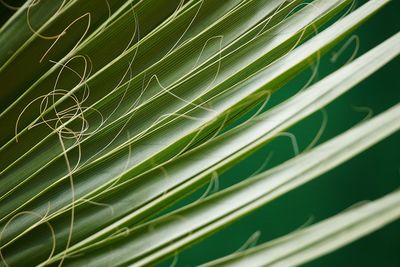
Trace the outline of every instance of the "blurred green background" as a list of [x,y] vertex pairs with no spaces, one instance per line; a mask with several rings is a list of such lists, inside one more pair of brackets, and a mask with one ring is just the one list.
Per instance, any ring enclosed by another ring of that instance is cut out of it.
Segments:
[[[314,181],[303,186],[238,221],[227,228],[179,254],[176,266],[192,266],[236,252],[257,230],[261,234],[257,244],[262,243],[335,215],[355,204],[368,200],[373,200],[399,188],[400,184],[400,133],[397,133],[358,156]],[[319,143],[334,137],[360,122],[371,112],[376,115],[400,101],[400,59],[398,58],[327,107],[325,111],[328,119],[327,124]],[[304,266],[371,266],[396,267],[400,266],[400,220],[384,228],[335,252],[307,264]],[[271,159],[264,169],[274,166],[293,156],[293,147],[291,139],[282,135],[234,168],[220,176],[220,189],[224,188],[246,178],[260,168],[270,154]],[[369,50],[400,30],[400,0],[394,0],[353,34],[361,40],[358,56]],[[321,127],[324,112],[319,112],[287,131],[295,135],[300,150],[304,149],[314,138]],[[344,64],[351,56],[355,49],[355,40],[349,41],[345,51],[335,63],[330,60],[333,52],[337,51],[352,37],[350,36],[322,58],[317,78],[322,78]],[[270,107],[289,97],[302,88],[312,74],[310,69],[274,95],[267,106]],[[185,202],[186,203],[200,197],[205,190],[205,187]],[[169,266],[173,261],[169,259],[161,266]],[[367,1],[357,1],[357,7]]]

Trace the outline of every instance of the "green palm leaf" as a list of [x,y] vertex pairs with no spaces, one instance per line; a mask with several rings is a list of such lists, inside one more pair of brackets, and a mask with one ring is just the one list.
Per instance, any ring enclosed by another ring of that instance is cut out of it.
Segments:
[[[280,0],[121,0],[90,1],[77,0],[43,1],[27,0],[0,26],[0,83],[5,87],[0,92],[0,244],[1,266],[34,266],[57,265],[84,266],[146,266],[155,264],[223,228],[244,215],[335,167],[398,130],[399,105],[303,154],[211,196],[174,211],[165,210],[214,179],[216,173],[221,173],[235,166],[286,130],[330,103],[397,57],[400,52],[400,32],[358,58],[286,100],[265,111],[265,103],[288,83],[383,7],[390,0],[372,0],[354,10],[354,3],[349,0],[284,1]],[[209,266],[249,264],[253,266],[278,264],[289,265],[300,264],[331,251],[398,218],[398,192],[371,203],[273,242],[211,262]],[[234,122],[255,109],[257,113],[240,125]]]

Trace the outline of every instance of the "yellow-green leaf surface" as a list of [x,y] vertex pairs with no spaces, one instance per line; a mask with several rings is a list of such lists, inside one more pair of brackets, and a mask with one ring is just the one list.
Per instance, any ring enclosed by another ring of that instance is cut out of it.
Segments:
[[[387,0],[371,0],[358,7],[352,0],[222,0],[29,0],[13,2],[4,1],[0,14],[0,260],[0,266],[149,266],[175,254],[261,206],[334,168],[398,130],[400,113],[398,105],[303,154],[211,196],[174,211],[166,209],[206,184],[215,174],[224,172],[261,148],[283,132],[332,102],[397,57],[400,52],[400,32],[358,57],[354,57],[331,74],[319,77],[316,69],[305,87],[298,93],[266,109],[269,99],[312,64],[318,65],[321,57],[391,1]],[[331,219],[274,242],[209,263],[214,266],[231,265],[300,264],[331,251],[398,218],[397,192],[377,202]],[[343,231],[363,223],[362,231],[350,231],[348,238]],[[236,123],[251,111],[256,113],[242,123]]]

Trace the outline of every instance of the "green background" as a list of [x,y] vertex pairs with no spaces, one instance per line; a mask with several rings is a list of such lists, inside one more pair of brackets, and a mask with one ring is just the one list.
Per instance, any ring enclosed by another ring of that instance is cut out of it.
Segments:
[[[335,215],[352,206],[365,200],[373,200],[399,188],[400,184],[400,134],[397,133],[363,153],[319,178],[291,192],[260,209],[178,255],[176,266],[192,266],[230,254],[238,250],[252,234],[259,230],[261,234],[257,244],[262,243]],[[327,124],[319,143],[327,140],[343,132],[362,121],[368,112],[358,110],[354,107],[367,107],[376,115],[400,101],[400,58],[396,59],[333,103],[325,109],[328,119]],[[378,231],[328,255],[307,264],[304,266],[373,266],[396,267],[400,266],[400,222],[395,222]],[[260,168],[271,153],[271,159],[265,169],[272,167],[293,156],[293,146],[290,138],[281,136],[233,168],[219,177],[220,189],[224,188],[246,178]],[[360,48],[357,54],[359,56],[400,30],[400,0],[395,0],[353,33],[360,38]],[[304,149],[314,138],[321,126],[323,113],[319,112],[287,131],[295,135],[300,150]],[[355,43],[352,41],[336,63],[329,61],[333,51],[338,51],[348,38],[322,58],[318,78],[322,78],[344,64],[354,51]],[[290,82],[287,86],[271,97],[268,108],[296,93],[309,79],[312,71],[306,71],[303,75]],[[184,203],[200,197],[205,190],[204,188]],[[169,258],[162,266],[169,266],[173,261]],[[358,6],[366,1],[358,1]]]

